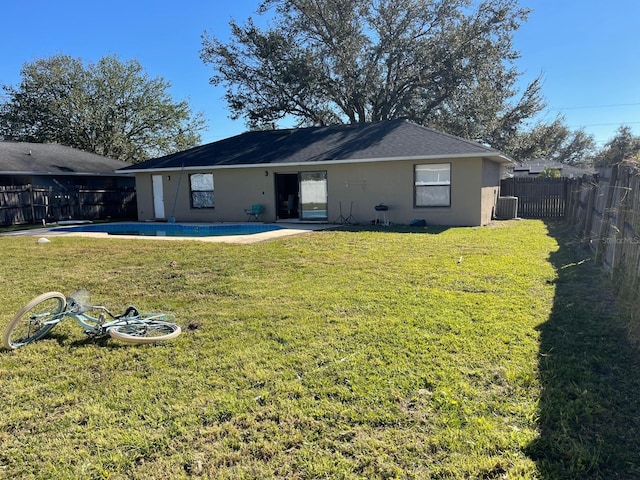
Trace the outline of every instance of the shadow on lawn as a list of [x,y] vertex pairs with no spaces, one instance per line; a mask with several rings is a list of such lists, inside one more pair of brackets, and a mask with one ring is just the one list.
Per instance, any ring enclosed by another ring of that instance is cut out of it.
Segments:
[[43,339],[46,339],[56,341],[59,346],[67,348],[71,350],[88,346],[97,346],[106,348],[110,350],[132,347],[132,344],[122,343],[115,341],[109,336],[92,337],[84,335],[74,340],[73,341],[70,335],[54,328],[53,330],[46,335]]
[[557,271],[556,287],[553,309],[548,321],[539,327],[540,335],[539,369],[543,389],[539,405],[540,437],[528,447],[527,453],[536,463],[543,479],[573,478],[640,478],[640,362],[638,352],[628,343],[624,320],[617,313],[613,297],[598,266],[590,258],[590,252],[580,249],[569,226],[563,223],[548,222],[549,234],[558,240],[559,250],[551,255],[550,259]]

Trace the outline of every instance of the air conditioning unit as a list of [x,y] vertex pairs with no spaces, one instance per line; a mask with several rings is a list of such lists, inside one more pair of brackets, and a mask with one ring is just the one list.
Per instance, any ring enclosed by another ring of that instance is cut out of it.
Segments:
[[504,220],[517,218],[518,204],[518,197],[510,196],[505,196],[503,197],[498,197],[496,205],[495,216],[498,219],[502,219]]

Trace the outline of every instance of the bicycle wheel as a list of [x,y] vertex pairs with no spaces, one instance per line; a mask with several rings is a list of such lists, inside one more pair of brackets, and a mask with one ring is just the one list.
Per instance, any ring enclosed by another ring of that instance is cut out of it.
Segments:
[[182,329],[176,324],[159,320],[145,320],[143,316],[133,320],[124,320],[125,323],[108,328],[109,335],[113,338],[127,343],[146,344],[161,342],[173,339],[180,335]]
[[3,334],[2,343],[3,347],[7,349],[15,349],[40,339],[46,335],[57,323],[44,324],[46,322],[63,319],[63,315],[59,315],[65,310],[66,304],[66,298],[62,293],[56,292],[49,292],[36,297],[19,310],[7,326]]

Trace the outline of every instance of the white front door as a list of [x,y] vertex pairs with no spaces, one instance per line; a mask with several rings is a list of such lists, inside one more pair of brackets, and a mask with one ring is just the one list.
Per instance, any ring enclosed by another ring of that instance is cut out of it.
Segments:
[[163,182],[162,175],[152,175],[152,190],[153,194],[154,214],[154,219],[164,219],[165,217],[164,199],[163,192]]

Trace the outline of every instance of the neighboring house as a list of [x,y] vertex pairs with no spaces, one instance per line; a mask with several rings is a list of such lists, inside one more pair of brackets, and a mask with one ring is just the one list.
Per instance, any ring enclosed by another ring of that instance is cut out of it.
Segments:
[[135,177],[131,174],[115,173],[128,165],[128,163],[56,144],[29,143],[0,141],[0,225],[12,225],[56,221],[70,219],[127,218],[135,217]]
[[546,170],[556,171],[560,177],[572,178],[577,177],[581,177],[586,174],[590,175],[596,172],[592,169],[587,169],[544,159],[533,159],[522,162],[518,165],[513,166],[512,170],[508,171],[515,177],[527,177],[531,178],[536,177],[543,173]]
[[0,185],[5,186],[31,185],[42,187],[75,188],[73,187],[107,188],[133,187],[135,183],[134,176],[115,172],[128,166],[128,163],[76,149],[57,144],[35,143],[0,141]]
[[407,225],[414,220],[425,220],[427,224],[448,225],[484,225],[491,221],[498,195],[503,165],[511,163],[510,159],[494,149],[402,120],[375,123],[250,132],[124,168],[121,172],[135,173],[139,220],[170,219],[193,222],[234,222],[247,220],[245,209],[258,203],[265,209],[259,217],[262,221],[306,221],[337,222],[350,217],[358,223],[367,223],[383,218],[374,207],[385,204],[388,222]]

